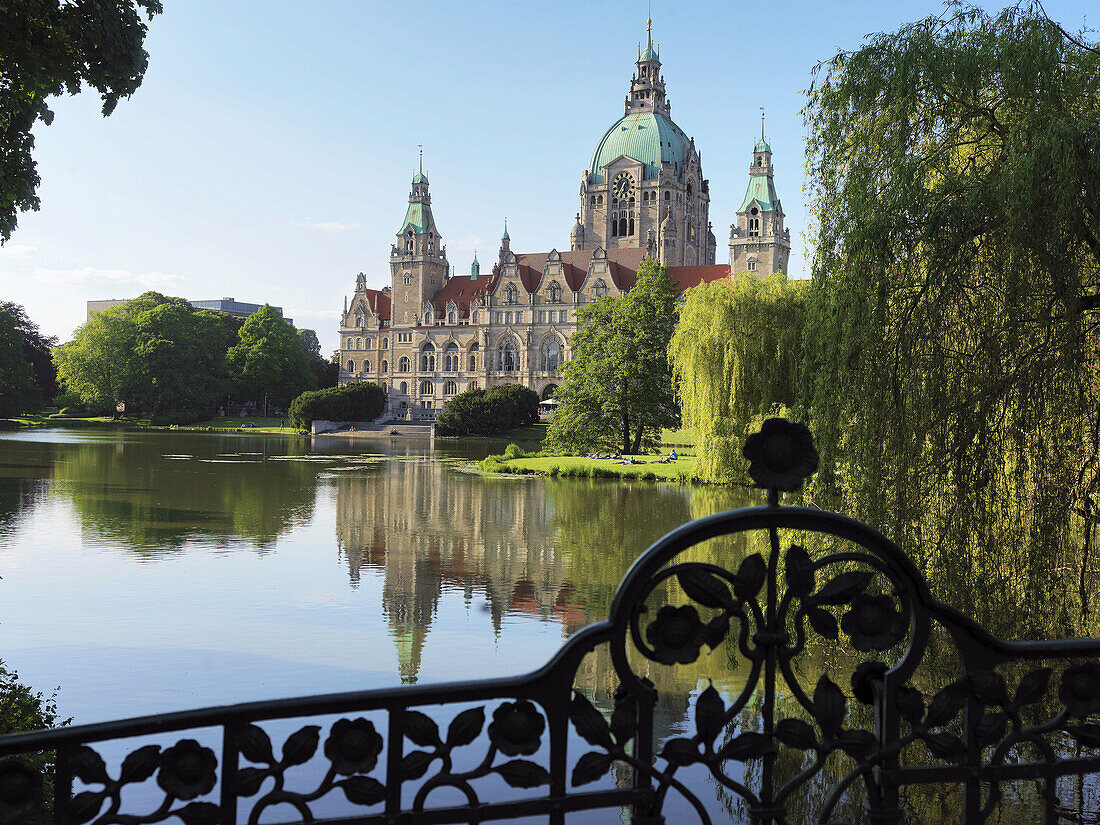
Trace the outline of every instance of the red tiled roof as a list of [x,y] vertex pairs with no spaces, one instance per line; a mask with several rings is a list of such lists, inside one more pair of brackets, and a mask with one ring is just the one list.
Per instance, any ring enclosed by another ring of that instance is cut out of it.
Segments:
[[543,275],[543,266],[537,267],[520,262],[518,268],[521,282],[528,293],[532,293],[537,290]]
[[[633,248],[611,249],[606,251],[613,280],[620,290],[625,290],[632,286],[636,278],[636,273],[647,252],[641,247]],[[588,273],[594,250],[578,250],[560,253],[564,276],[570,289],[576,291],[581,287]],[[530,293],[538,288],[549,253],[525,253],[516,255],[524,285]],[[530,274],[525,274],[525,268],[537,272],[537,277],[531,278]]]
[[676,266],[669,267],[669,274],[674,286],[680,291],[684,291],[699,284],[711,282],[730,277],[730,266],[726,264],[712,264],[714,265]]
[[432,302],[438,312],[445,313],[447,305],[452,300],[457,304],[462,314],[468,314],[470,305],[474,299],[485,291],[488,282],[483,279],[473,280],[467,275],[450,277]]
[[391,296],[380,290],[367,289],[366,292],[368,302],[375,315],[381,320],[389,320],[390,316]]

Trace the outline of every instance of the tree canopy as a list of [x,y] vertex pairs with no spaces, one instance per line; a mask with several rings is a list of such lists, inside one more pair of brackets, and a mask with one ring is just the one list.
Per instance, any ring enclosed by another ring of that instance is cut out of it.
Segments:
[[237,392],[241,397],[261,402],[266,392],[270,403],[286,408],[301,392],[314,388],[315,380],[309,368],[306,352],[294,326],[278,310],[267,304],[248,317],[240,330],[238,343],[227,351],[226,361]]
[[5,311],[15,320],[18,329],[23,338],[23,352],[31,367],[43,399],[48,402],[53,400],[58,393],[56,378],[56,369],[52,360],[52,349],[57,343],[57,337],[43,335],[37,324],[31,320],[23,306],[12,301],[0,301],[0,310]]
[[0,307],[0,417],[11,417],[24,412],[39,410],[42,406],[42,395],[34,376],[31,366],[24,352],[24,338],[19,329],[17,321],[6,309]]
[[140,86],[149,60],[143,46],[148,20],[163,9],[160,0],[113,0],[109,2],[62,2],[58,0],[8,0],[0,5],[0,64],[3,80],[0,84],[0,113],[4,113],[0,130],[0,244],[8,240],[15,229],[19,212],[39,209],[37,190],[40,180],[32,152],[34,145],[33,127],[38,120],[49,126],[54,116],[47,104],[48,97],[78,93],[85,82],[101,94],[104,116],[111,115],[119,100],[130,95]]
[[757,429],[763,418],[798,404],[806,293],[805,282],[788,280],[784,274],[777,273],[763,279],[745,273],[734,279],[701,284],[686,292],[669,350],[685,425],[693,430],[696,440],[695,474],[707,482],[748,482],[740,452],[746,436]]
[[559,402],[547,435],[551,448],[573,452],[587,452],[595,449],[620,447],[623,452],[637,453],[654,447],[663,428],[679,426],[680,416],[673,389],[668,360],[668,346],[676,321],[677,294],[665,268],[649,257],[641,265],[635,285],[624,296],[602,298],[577,310],[578,328],[571,339],[572,359],[564,366],[562,383],[554,395]]

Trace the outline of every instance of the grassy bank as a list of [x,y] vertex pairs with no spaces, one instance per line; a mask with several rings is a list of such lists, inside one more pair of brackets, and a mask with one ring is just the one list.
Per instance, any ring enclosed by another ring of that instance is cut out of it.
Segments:
[[36,414],[0,420],[0,431],[7,431],[38,427],[82,427],[93,426],[182,431],[259,433],[291,435],[301,435],[300,431],[288,426],[281,426],[288,419],[279,416],[238,418],[215,418],[186,425],[175,425],[153,426],[147,418],[99,416],[78,417],[74,416],[52,416]]
[[[651,463],[626,465],[604,460],[565,456],[504,459],[499,456],[490,456],[479,465],[484,472],[496,473],[542,475],[553,477],[598,478],[623,478],[664,481],[691,482],[693,460],[687,457],[670,464]],[[655,462],[657,456],[635,456],[639,461]]]

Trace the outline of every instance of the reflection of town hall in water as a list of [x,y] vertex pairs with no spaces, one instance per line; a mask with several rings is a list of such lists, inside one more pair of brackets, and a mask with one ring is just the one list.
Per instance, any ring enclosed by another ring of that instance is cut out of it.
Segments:
[[773,183],[770,147],[762,136],[754,147],[748,190],[730,231],[729,264],[715,264],[716,244],[709,219],[709,189],[694,142],[671,119],[658,52],[649,37],[639,55],[622,116],[601,138],[581,179],[579,212],[571,232],[568,252],[514,253],[506,226],[495,265],[483,276],[475,254],[469,275],[453,275],[432,213],[428,179],[421,170],[413,178],[406,215],[390,253],[391,286],[381,290],[367,289],[365,275],[359,274],[353,299],[345,303],[340,330],[340,383],[374,380],[387,389],[391,414],[410,407],[437,412],[450,397],[467,389],[519,382],[549,397],[558,382],[559,366],[570,357],[569,339],[576,327],[575,308],[604,296],[619,296],[633,285],[642,260],[649,255],[667,266],[680,290],[747,271],[763,275],[786,269],[791,237]]

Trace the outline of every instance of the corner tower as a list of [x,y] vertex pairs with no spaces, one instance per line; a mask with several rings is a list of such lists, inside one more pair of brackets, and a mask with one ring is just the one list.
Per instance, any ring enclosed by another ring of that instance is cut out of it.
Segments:
[[673,122],[657,45],[653,43],[650,20],[644,49],[640,43],[635,68],[624,104],[624,115],[611,126],[600,140],[583,175],[580,190],[580,214],[570,234],[571,250],[645,248],[650,230],[659,235],[664,220],[671,217],[679,242],[669,248],[671,257],[661,262],[670,265],[713,264],[713,248],[707,245],[709,210],[709,183],[701,174],[701,158],[692,140]]
[[761,136],[754,146],[753,159],[749,169],[749,183],[743,202],[731,227],[729,243],[731,274],[750,272],[764,278],[776,271],[786,272],[791,248],[789,229],[784,226],[784,214],[774,186],[771,148],[764,136],[764,124],[762,116]]
[[423,173],[422,158],[420,169],[413,178],[405,218],[397,234],[397,243],[391,247],[390,263],[392,282],[392,303],[391,326],[396,327],[416,326],[423,320],[424,308],[443,287],[449,268],[446,253],[432,214],[428,177]]

